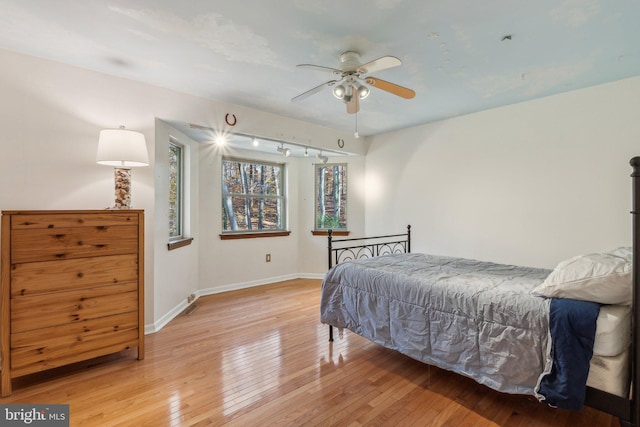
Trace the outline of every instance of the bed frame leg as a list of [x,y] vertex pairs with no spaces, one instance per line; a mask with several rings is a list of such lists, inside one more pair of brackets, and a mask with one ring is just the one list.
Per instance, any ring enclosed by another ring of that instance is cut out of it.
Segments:
[[334,341],[333,334],[333,326],[329,325],[329,342],[333,342]]

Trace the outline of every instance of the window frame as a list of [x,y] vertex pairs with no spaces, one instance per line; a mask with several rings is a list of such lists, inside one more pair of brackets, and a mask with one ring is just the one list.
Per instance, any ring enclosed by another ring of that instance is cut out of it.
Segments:
[[[323,235],[327,233],[329,229],[335,232],[334,235],[348,235],[348,187],[349,183],[348,174],[348,163],[345,162],[341,163],[314,163],[314,204],[313,208],[314,214],[314,225],[312,233],[314,235]],[[345,189],[345,195],[344,212],[345,222],[344,227],[335,228],[329,227],[326,228],[318,227],[319,214],[318,205],[319,176],[318,169],[339,166],[344,168],[344,175],[346,180]]]
[[[185,145],[176,140],[175,138],[171,137],[169,141],[169,151],[177,149],[177,155],[176,194],[176,216],[175,220],[177,232],[176,234],[172,234],[171,227],[169,227],[169,243],[185,240],[184,231],[185,224],[184,221],[184,216],[185,210],[184,203],[185,199],[184,195],[185,187],[184,183],[185,175]],[[169,221],[171,221],[171,183],[169,186]],[[168,161],[169,183],[171,180],[172,175],[171,170],[171,160]]]
[[[291,233],[288,229],[288,205],[287,164],[283,162],[277,162],[232,156],[221,156],[221,163],[220,173],[221,183],[221,208],[222,212],[221,223],[221,231],[220,238],[224,240],[248,238],[265,237],[287,236]],[[280,227],[276,229],[259,229],[224,230],[225,206],[225,197],[263,198],[279,201],[281,204],[279,221]],[[280,195],[275,195],[235,193],[225,193],[224,189],[225,177],[225,162],[240,162],[238,163],[275,167],[279,167],[281,172],[279,176]]]

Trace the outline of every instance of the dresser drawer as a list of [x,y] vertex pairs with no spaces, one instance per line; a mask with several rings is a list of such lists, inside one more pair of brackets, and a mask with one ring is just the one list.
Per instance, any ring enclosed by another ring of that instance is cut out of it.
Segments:
[[20,297],[11,299],[11,334],[70,323],[78,323],[88,320],[128,312],[138,312],[138,293],[137,282],[123,284],[113,285],[86,289],[36,295],[28,297]]
[[138,259],[137,254],[127,254],[102,257],[97,257],[28,263],[13,264],[11,270],[11,297],[29,296],[44,293],[130,282],[138,280]]
[[13,231],[11,235],[11,264],[19,263],[80,258],[85,257],[94,257],[132,253],[138,253],[138,236],[135,228],[125,225],[123,226],[107,226],[72,228],[61,228],[21,229]]
[[71,363],[137,346],[138,337],[138,320],[136,312],[104,317],[83,322],[35,330],[11,335],[12,356],[11,361],[12,376],[15,377]]
[[13,230],[22,229],[45,229],[83,227],[92,227],[122,225],[138,225],[138,215],[131,212],[126,212],[80,213],[71,212],[52,214],[48,213],[18,214],[12,215],[10,228]]

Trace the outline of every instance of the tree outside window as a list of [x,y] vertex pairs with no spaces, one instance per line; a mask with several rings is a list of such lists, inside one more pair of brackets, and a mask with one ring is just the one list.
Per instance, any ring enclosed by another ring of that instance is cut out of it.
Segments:
[[347,164],[315,164],[315,224],[316,230],[325,230],[329,229],[338,230],[347,230]]
[[244,232],[281,231],[286,229],[285,214],[284,164],[269,163],[231,158],[222,158],[222,220],[222,233]]

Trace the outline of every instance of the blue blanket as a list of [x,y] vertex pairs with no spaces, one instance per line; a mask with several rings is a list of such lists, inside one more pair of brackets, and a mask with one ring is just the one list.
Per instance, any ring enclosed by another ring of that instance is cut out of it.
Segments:
[[545,402],[552,406],[565,409],[578,410],[583,406],[586,392],[586,382],[589,370],[589,365],[593,352],[596,328],[596,323],[600,307],[598,303],[553,298],[550,305],[550,332],[552,340],[552,350],[553,366],[551,372],[541,380],[538,392],[545,397]]

